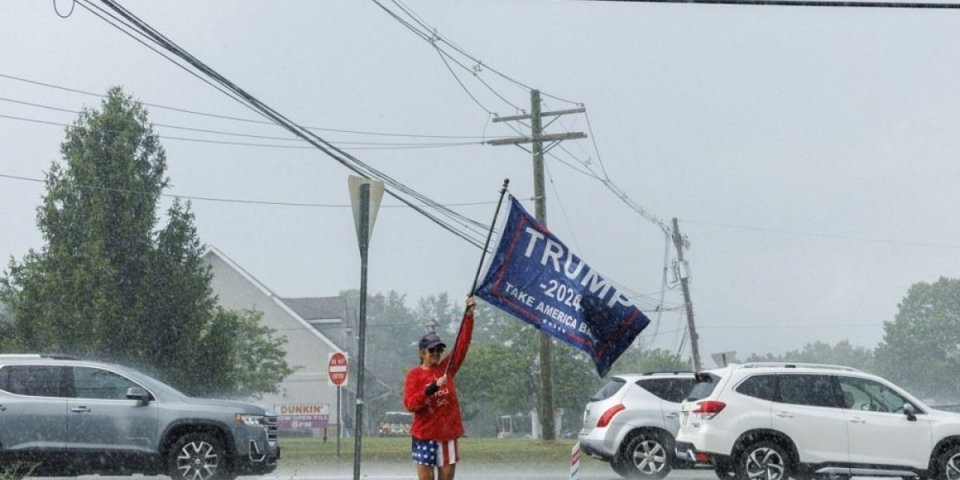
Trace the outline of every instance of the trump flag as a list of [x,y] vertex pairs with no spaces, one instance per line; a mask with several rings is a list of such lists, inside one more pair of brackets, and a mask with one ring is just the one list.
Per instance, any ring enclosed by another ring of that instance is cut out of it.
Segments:
[[651,321],[614,285],[602,277],[527,213],[516,199],[511,196],[511,209],[497,247],[481,283],[475,295],[537,328],[587,353],[592,359],[600,376],[605,376],[614,362]]

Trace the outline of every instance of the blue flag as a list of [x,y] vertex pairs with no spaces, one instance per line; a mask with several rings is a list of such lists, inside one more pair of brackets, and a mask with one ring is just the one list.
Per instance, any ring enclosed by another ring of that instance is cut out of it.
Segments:
[[575,255],[558,239],[526,212],[517,200],[511,196],[511,210],[497,248],[484,278],[475,295],[545,332],[578,348],[591,356],[601,377],[606,375],[613,363],[651,321],[628,298]]

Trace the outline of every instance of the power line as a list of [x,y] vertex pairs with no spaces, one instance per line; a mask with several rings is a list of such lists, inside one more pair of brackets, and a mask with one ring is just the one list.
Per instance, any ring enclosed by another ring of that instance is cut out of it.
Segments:
[[947,249],[960,249],[960,245],[940,244],[927,243],[923,242],[902,241],[874,238],[821,233],[815,232],[806,232],[793,230],[773,229],[771,228],[729,224],[716,222],[689,220],[683,220],[683,223],[733,229],[746,230],[760,232],[791,235],[818,237],[833,239],[875,243],[895,245],[925,247]]
[[[405,133],[369,131],[310,126],[303,127],[315,131],[361,135],[392,137],[411,138],[454,139],[467,140],[486,140],[494,137],[458,135],[415,134]],[[167,110],[191,115],[262,125],[276,126],[275,122],[199,111],[148,102],[139,102],[143,105],[155,109]],[[24,78],[8,74],[0,73],[1,78],[53,89],[104,99],[105,95],[97,93],[59,85]],[[55,110],[76,113],[76,111],[15,100],[8,101]]]
[[[524,110],[509,100],[481,77],[483,71],[488,70],[503,79],[527,92],[534,88],[515,79],[484,63],[479,59],[440,34],[436,28],[430,25],[408,7],[398,0],[390,0],[404,16],[411,18],[413,24],[379,0],[371,0],[391,17],[414,34],[431,45],[438,52],[447,68],[460,86],[481,108],[490,113],[489,109],[482,105],[453,71],[447,60],[451,61],[474,77],[478,82],[504,103],[517,111]],[[454,52],[473,63],[472,67],[466,65],[445,49],[444,44]],[[572,104],[577,103],[552,95],[544,93],[542,95]]]
[[774,6],[797,7],[828,7],[851,8],[882,8],[905,9],[960,9],[960,4],[944,3],[912,2],[834,1],[824,0],[820,1],[808,0],[792,1],[788,0],[581,0],[579,1],[606,2],[651,3],[692,4],[713,4],[743,6]]
[[[330,141],[334,144],[346,146],[350,145],[349,150],[387,150],[428,149],[483,145],[485,142],[405,143],[353,142],[345,141]],[[288,145],[218,140],[164,135],[159,135],[161,139],[203,143],[238,146],[283,149],[315,150],[315,147],[308,145]],[[224,135],[294,141],[302,142],[302,139],[295,139],[276,137],[269,137],[186,127],[158,123],[153,125],[158,127]],[[73,129],[74,125],[31,118],[10,115],[0,114],[0,118],[69,128]],[[0,102],[6,99],[0,98]]]
[[[386,193],[406,204],[442,228],[477,247],[482,249],[481,239],[488,229],[486,225],[445,207],[346,152],[286,117],[240,87],[173,42],[158,31],[113,0],[100,0],[129,23],[122,23],[175,55],[231,93],[230,97],[234,99],[303,139],[328,156],[355,173],[364,177],[382,180],[387,185]],[[430,205],[431,212],[419,206],[414,201]],[[108,21],[111,26],[122,29],[121,25]],[[83,4],[89,0],[78,0]]]
[[[202,201],[259,205],[301,207],[326,208],[353,208],[348,204],[310,203],[252,200],[246,199],[197,196],[168,193],[160,193],[163,197]],[[80,188],[138,194],[146,194],[146,192],[87,185],[79,185]],[[0,173],[0,178],[41,183],[46,183],[43,179]],[[449,207],[481,206],[497,204],[496,200],[495,201],[473,202],[450,203],[444,204]],[[408,205],[386,204],[379,208],[409,208]],[[532,201],[532,199],[523,199],[522,201]]]

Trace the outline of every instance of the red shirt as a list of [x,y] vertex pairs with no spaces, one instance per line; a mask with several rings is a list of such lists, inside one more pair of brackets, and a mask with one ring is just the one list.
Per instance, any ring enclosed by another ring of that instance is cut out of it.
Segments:
[[[454,378],[466,355],[471,341],[474,317],[472,312],[464,316],[459,337],[453,351],[442,359],[436,367],[431,368],[415,367],[410,370],[406,378],[404,389],[404,405],[414,416],[410,434],[415,438],[425,440],[446,441],[459,438],[464,432]],[[444,374],[447,366],[451,362],[446,384],[430,397],[426,396],[426,387]]]

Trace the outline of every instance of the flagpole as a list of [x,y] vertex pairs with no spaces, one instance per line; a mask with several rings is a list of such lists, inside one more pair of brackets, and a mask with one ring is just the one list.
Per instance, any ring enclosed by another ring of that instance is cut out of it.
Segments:
[[505,179],[502,187],[493,219],[488,232],[480,260],[471,289],[470,288],[469,297],[474,295],[485,258],[492,236],[505,193],[508,187],[509,179]]
[[[503,199],[508,187],[509,180],[507,177],[503,183],[493,219],[490,226],[484,245],[479,263],[468,297],[472,297],[475,293],[484,262],[492,236],[502,203]],[[462,327],[462,321],[453,345],[455,346],[459,340]],[[452,361],[447,363],[445,374],[449,372]],[[466,315],[468,307],[465,307],[463,316]]]

